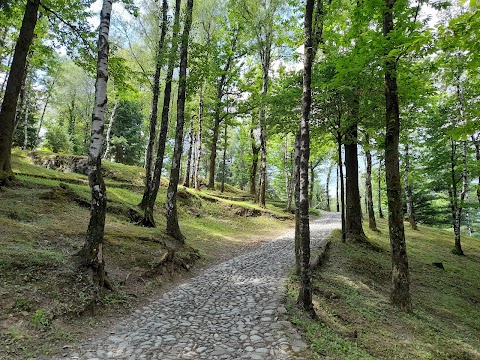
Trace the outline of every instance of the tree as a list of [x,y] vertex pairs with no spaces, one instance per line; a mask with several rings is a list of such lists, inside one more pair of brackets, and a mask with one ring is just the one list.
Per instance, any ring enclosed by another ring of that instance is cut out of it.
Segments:
[[383,34],[386,40],[387,48],[387,54],[385,58],[385,89],[386,111],[385,164],[389,217],[389,233],[392,252],[392,287],[390,297],[392,304],[405,311],[412,311],[412,305],[410,295],[410,282],[403,219],[401,195],[401,185],[399,167],[399,148],[400,122],[399,105],[397,89],[397,70],[396,58],[390,53],[394,45],[392,37],[394,33],[394,7],[397,0],[385,0],[385,8],[383,12]]
[[147,145],[145,164],[145,169],[146,173],[145,178],[145,188],[142,200],[139,206],[144,209],[147,205],[148,200],[152,185],[151,186],[152,179],[153,151],[156,138],[156,132],[158,112],[158,104],[160,92],[160,78],[163,61],[164,46],[168,23],[167,13],[168,13],[168,0],[163,0],[162,5],[162,15],[161,32],[157,46],[155,60],[155,71],[152,90],[153,97],[152,98],[149,132],[149,139]]
[[178,221],[178,214],[176,200],[180,174],[181,157],[183,149],[183,131],[185,119],[185,111],[186,91],[187,79],[186,75],[187,71],[187,62],[189,37],[192,21],[193,0],[187,0],[187,10],[182,37],[180,52],[180,59],[179,82],[177,105],[177,121],[175,135],[175,145],[169,183],[167,193],[166,211],[167,225],[166,231],[170,235],[182,246],[184,243],[184,237],[181,232]]
[[368,216],[369,222],[369,228],[374,231],[378,231],[377,229],[376,222],[373,205],[372,179],[372,157],[370,147],[370,142],[368,132],[365,136],[365,142],[364,147],[367,165],[366,170],[366,179],[365,183],[366,187],[367,207]]
[[149,188],[144,190],[149,193],[144,208],[144,214],[140,224],[144,226],[151,227],[155,226],[154,216],[153,218],[154,207],[160,185],[162,171],[167,137],[171,98],[173,77],[174,70],[177,58],[178,46],[178,36],[180,29],[180,22],[181,0],[176,0],[175,4],[173,30],[172,31],[172,38],[167,71],[165,82],[164,97],[162,109],[161,122],[157,147],[157,152],[153,174],[153,178],[151,179]]
[[11,149],[12,145],[15,120],[15,115],[22,82],[18,80],[24,78],[26,66],[27,56],[34,37],[35,26],[37,22],[40,0],[28,0],[26,6],[21,28],[15,48],[12,62],[0,113],[0,186],[6,184],[8,181],[13,180],[14,176],[11,165]]
[[88,161],[88,175],[92,198],[91,201],[90,218],[85,242],[81,251],[82,259],[84,266],[90,270],[92,274],[92,278],[94,299],[98,297],[100,291],[105,285],[105,266],[103,246],[103,242],[105,227],[105,218],[107,198],[106,189],[101,170],[104,122],[104,115],[107,102],[108,65],[109,47],[109,35],[112,6],[112,0],[104,0],[100,16],[100,22],[98,40],[97,74],[95,88],[95,100],[92,117],[91,138]]

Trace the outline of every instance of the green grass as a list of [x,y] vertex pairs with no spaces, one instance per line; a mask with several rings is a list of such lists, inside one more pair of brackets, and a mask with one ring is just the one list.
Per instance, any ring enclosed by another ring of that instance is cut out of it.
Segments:
[[[296,291],[296,283],[292,280],[289,285],[289,307],[292,320],[304,329],[312,344],[313,356],[320,358],[351,359],[480,359],[480,240],[463,236],[464,258],[452,254],[453,237],[451,232],[420,226],[418,231],[412,231],[406,226],[406,235],[411,281],[411,291],[414,309],[412,314],[401,312],[389,304],[390,276],[390,254],[387,221],[379,220],[380,234],[365,230],[371,242],[378,247],[379,251],[357,244],[341,243],[339,232],[334,232],[329,262],[314,275],[314,302],[319,317],[319,321],[313,321],[299,311],[293,303]],[[433,266],[431,262],[443,262],[445,271]]]

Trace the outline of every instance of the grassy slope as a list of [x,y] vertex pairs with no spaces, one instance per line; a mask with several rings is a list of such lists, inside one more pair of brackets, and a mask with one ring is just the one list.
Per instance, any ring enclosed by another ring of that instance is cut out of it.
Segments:
[[102,301],[106,305],[93,317],[87,314],[89,299],[87,278],[75,267],[72,255],[78,251],[84,239],[89,217],[88,207],[78,205],[90,198],[87,176],[71,173],[67,174],[33,165],[25,153],[16,151],[13,163],[18,181],[11,187],[0,190],[0,358],[24,359],[35,356],[47,356],[58,351],[65,344],[79,337],[82,328],[88,328],[107,317],[120,316],[181,278],[190,276],[186,269],[191,267],[199,253],[200,259],[194,268],[204,267],[232,256],[253,246],[260,241],[284,231],[292,225],[292,221],[281,221],[276,218],[291,216],[272,206],[261,216],[240,216],[236,214],[255,210],[260,213],[259,209],[248,201],[234,201],[245,196],[242,192],[232,189],[227,193],[201,191],[201,197],[193,190],[181,188],[179,215],[182,229],[187,238],[186,250],[176,251],[172,262],[160,267],[156,262],[165,252],[170,243],[164,232],[164,214],[165,188],[160,189],[156,212],[157,228],[153,229],[135,226],[128,218],[128,208],[135,208],[141,199],[143,169],[110,163],[105,163],[107,190],[109,199],[105,239],[105,251],[107,271],[117,286],[117,292],[106,294]]
[[[453,235],[449,232],[421,226],[419,231],[411,231],[406,223],[406,233],[411,279],[411,288],[414,307],[414,314],[400,313],[388,303],[390,283],[390,259],[387,222],[380,219],[379,226],[381,233],[367,233],[372,243],[380,247],[380,251],[374,251],[361,245],[341,243],[339,232],[334,233],[329,262],[315,274],[314,291],[315,304],[321,320],[314,322],[302,315],[293,305],[295,285],[289,283],[289,298],[291,315],[294,322],[306,330],[306,335],[311,341],[316,358],[345,359],[480,359],[480,240],[463,237],[464,257],[454,256],[450,251],[453,247]],[[432,262],[442,262],[446,270],[432,266]]]

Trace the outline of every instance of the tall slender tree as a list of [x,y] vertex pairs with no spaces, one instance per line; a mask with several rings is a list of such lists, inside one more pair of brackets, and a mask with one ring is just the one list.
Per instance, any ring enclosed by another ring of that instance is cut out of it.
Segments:
[[86,238],[81,254],[83,258],[83,264],[90,269],[92,276],[94,298],[96,298],[103,287],[105,283],[105,267],[103,246],[103,242],[105,226],[105,217],[107,198],[106,189],[101,170],[104,123],[104,118],[107,101],[108,66],[109,48],[109,35],[112,6],[113,0],[104,0],[100,16],[100,24],[97,44],[98,48],[97,67],[97,73],[95,87],[95,101],[92,115],[91,138],[88,161],[88,175],[91,192],[91,201],[90,218],[87,231]]
[[399,147],[400,125],[399,103],[397,89],[397,59],[390,53],[394,46],[395,38],[392,38],[394,30],[394,8],[397,0],[385,0],[385,6],[383,12],[383,34],[386,40],[385,73],[386,126],[385,151],[385,165],[388,203],[389,217],[388,215],[390,241],[392,253],[392,287],[390,297],[392,304],[406,311],[412,311],[412,304],[410,294],[410,281],[403,220],[401,193],[401,184],[399,168]]
[[184,237],[181,232],[178,220],[178,213],[176,201],[179,181],[180,171],[181,157],[183,149],[183,131],[185,119],[185,107],[186,97],[188,48],[190,33],[192,22],[193,0],[187,0],[187,7],[183,33],[181,42],[180,55],[179,83],[177,105],[177,120],[175,136],[175,144],[170,179],[167,192],[166,211],[167,226],[166,230],[168,234],[172,236],[180,245],[184,245]]
[[145,202],[143,218],[140,223],[144,226],[151,227],[155,227],[154,214],[154,208],[160,185],[167,137],[169,118],[173,76],[175,65],[177,60],[178,44],[178,36],[180,29],[181,0],[175,0],[174,20],[173,25],[171,45],[168,62],[168,66],[166,75],[160,128],[157,146],[156,156],[153,173],[148,189],[148,195]]
[[156,133],[158,113],[158,106],[160,91],[160,79],[163,62],[164,47],[168,24],[168,0],[162,0],[162,16],[161,29],[156,51],[155,64],[155,71],[152,89],[152,94],[151,113],[149,127],[149,139],[147,145],[145,164],[145,169],[146,173],[145,178],[145,188],[140,207],[144,209],[147,205],[152,187],[151,185],[153,172],[152,168],[154,152],[154,146],[156,138]]

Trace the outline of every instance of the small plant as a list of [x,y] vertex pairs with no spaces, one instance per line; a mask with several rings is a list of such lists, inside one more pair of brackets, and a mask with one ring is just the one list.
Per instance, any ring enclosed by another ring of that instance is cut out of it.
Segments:
[[20,297],[16,299],[15,302],[14,308],[19,311],[29,311],[32,309],[32,305],[28,299],[21,297]]
[[45,330],[49,327],[50,323],[50,321],[42,309],[38,309],[32,317],[32,323],[35,328],[39,330]]

